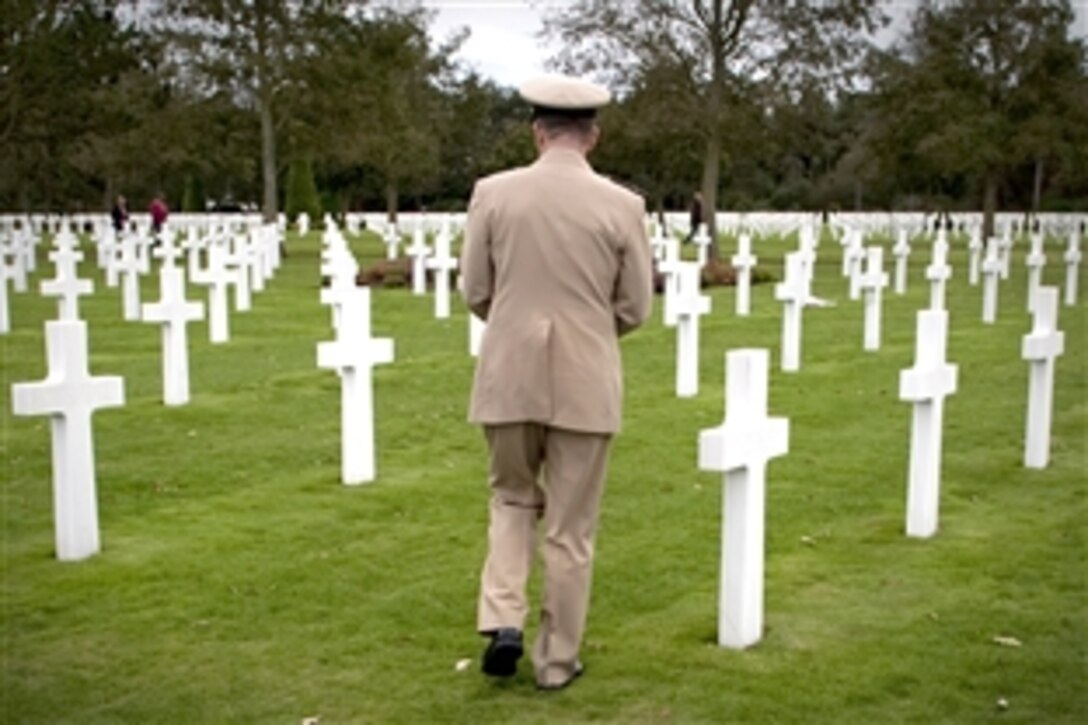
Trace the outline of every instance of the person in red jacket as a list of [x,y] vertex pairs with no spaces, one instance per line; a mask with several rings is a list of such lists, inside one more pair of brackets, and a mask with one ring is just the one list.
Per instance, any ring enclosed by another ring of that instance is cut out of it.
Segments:
[[163,198],[163,195],[160,191],[153,199],[149,207],[149,211],[152,222],[152,230],[153,234],[158,235],[161,231],[164,224],[168,216],[169,210]]

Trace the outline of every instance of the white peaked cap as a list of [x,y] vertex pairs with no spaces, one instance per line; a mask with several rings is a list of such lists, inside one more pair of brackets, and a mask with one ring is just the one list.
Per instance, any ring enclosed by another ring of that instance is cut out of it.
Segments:
[[536,77],[528,80],[521,85],[519,92],[523,99],[539,109],[553,110],[561,112],[593,111],[609,103],[611,95],[607,89],[595,83],[568,76],[552,74]]

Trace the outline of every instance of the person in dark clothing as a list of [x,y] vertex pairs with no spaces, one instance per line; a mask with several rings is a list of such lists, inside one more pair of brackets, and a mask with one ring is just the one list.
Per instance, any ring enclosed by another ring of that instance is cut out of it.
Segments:
[[700,192],[696,191],[693,196],[689,209],[689,233],[684,240],[685,243],[692,241],[703,221],[703,213],[702,196]]
[[119,195],[116,199],[115,203],[111,211],[112,224],[115,232],[119,233],[124,231],[128,218],[127,203],[125,197]]

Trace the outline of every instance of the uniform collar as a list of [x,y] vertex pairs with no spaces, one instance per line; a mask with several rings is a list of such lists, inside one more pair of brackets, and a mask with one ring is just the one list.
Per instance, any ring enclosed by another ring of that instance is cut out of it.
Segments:
[[571,168],[579,168],[589,170],[592,168],[585,156],[573,149],[561,148],[552,148],[547,150],[537,159],[536,164],[551,166],[559,166]]

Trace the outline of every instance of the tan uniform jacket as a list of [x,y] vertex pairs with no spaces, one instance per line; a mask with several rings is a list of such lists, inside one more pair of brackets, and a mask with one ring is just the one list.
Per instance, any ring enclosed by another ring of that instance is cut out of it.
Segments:
[[468,420],[481,424],[535,422],[575,431],[611,434],[620,430],[623,376],[617,337],[639,326],[650,314],[652,286],[649,250],[644,224],[644,203],[641,197],[595,173],[582,155],[566,149],[550,149],[531,165],[478,180],[470,204],[461,264],[464,297],[471,310],[489,322],[476,370]]

